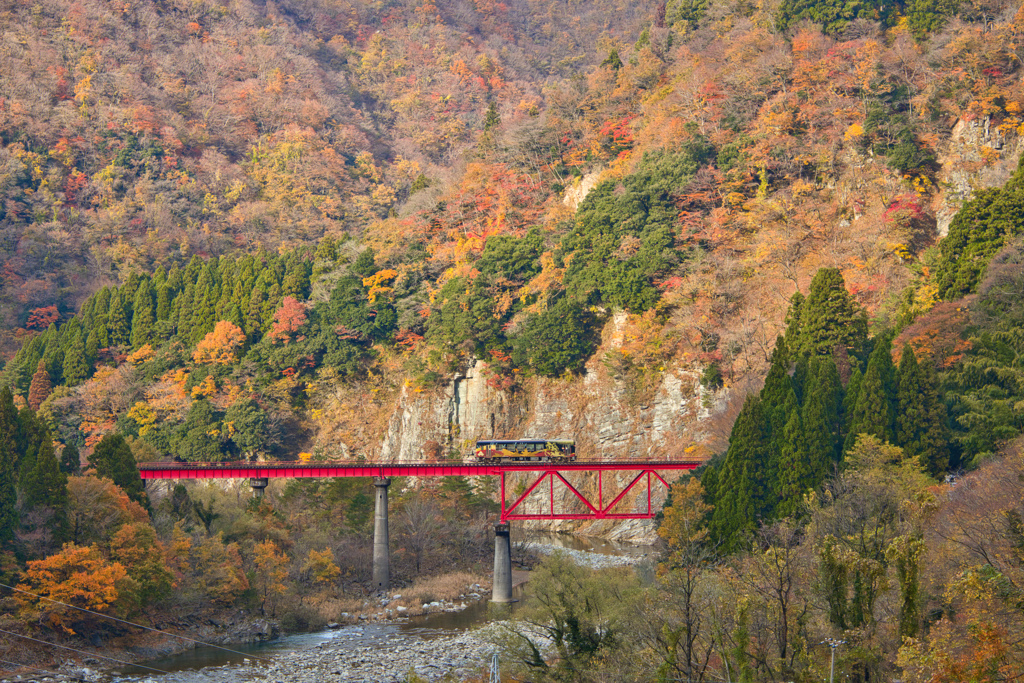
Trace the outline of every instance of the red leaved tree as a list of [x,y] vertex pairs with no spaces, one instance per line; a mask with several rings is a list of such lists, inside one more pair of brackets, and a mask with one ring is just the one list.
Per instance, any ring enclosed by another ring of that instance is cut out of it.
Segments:
[[40,359],[36,371],[32,377],[28,397],[28,405],[33,411],[37,411],[42,403],[49,395],[52,389],[52,385],[48,374],[45,369],[44,362]]
[[275,313],[273,324],[269,336],[272,341],[281,341],[286,345],[291,341],[302,341],[305,337],[301,335],[293,339],[292,335],[298,331],[307,320],[306,307],[293,297],[285,296],[281,306]]

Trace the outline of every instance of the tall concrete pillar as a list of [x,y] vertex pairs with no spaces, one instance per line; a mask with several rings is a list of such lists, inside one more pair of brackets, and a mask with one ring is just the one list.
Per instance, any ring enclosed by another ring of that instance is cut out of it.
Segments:
[[253,490],[254,498],[262,498],[265,490],[268,485],[268,478],[250,478],[250,485]]
[[375,503],[373,562],[373,582],[377,591],[390,591],[390,566],[388,516],[388,488],[391,482],[389,478],[375,478],[374,482],[376,488]]
[[510,525],[506,523],[495,524],[495,542],[494,565],[492,588],[492,602],[505,603],[513,602],[512,591],[512,575],[510,541]]

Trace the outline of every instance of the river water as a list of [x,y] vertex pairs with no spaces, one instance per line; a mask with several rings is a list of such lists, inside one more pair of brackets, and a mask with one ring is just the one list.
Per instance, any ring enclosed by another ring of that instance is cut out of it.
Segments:
[[[205,675],[204,668],[223,676],[223,670],[213,668],[272,658],[276,655],[325,646],[347,650],[378,646],[400,639],[428,640],[449,636],[486,623],[492,619],[506,619],[515,612],[517,602],[510,605],[493,605],[486,598],[469,604],[464,611],[434,613],[410,618],[404,622],[388,624],[355,624],[321,632],[292,634],[267,642],[224,646],[232,651],[214,647],[199,647],[180,654],[143,663],[147,668],[124,669],[120,681],[154,680],[163,683],[196,683],[218,679]],[[513,536],[513,556],[527,548],[541,554],[564,550],[583,565],[596,567],[622,563],[642,566],[655,552],[654,547],[620,543],[604,539],[591,539],[559,533],[532,532],[522,537]],[[524,597],[524,586],[514,589],[514,596],[520,600]],[[168,673],[158,675],[153,670]]]

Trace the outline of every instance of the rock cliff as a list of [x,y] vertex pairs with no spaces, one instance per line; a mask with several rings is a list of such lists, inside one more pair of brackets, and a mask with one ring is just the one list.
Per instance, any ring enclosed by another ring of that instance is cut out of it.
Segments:
[[[700,457],[707,453],[706,421],[725,407],[727,392],[711,393],[701,388],[697,369],[670,365],[664,368],[654,389],[639,401],[603,366],[602,357],[622,342],[619,331],[625,323],[625,314],[612,316],[605,334],[607,341],[588,363],[583,375],[570,379],[533,379],[511,394],[487,386],[486,364],[479,360],[438,390],[418,393],[405,386],[401,391],[380,448],[380,458],[391,461],[413,461],[423,459],[424,444],[435,442],[448,457],[459,459],[468,456],[476,439],[537,437],[575,439],[580,459],[658,459]],[[539,527],[612,537],[623,540],[652,541],[654,534],[651,522],[624,521],[586,523],[561,521],[535,524]],[[560,483],[555,486],[556,509],[575,510],[581,505],[567,487]],[[604,476],[604,500],[610,500],[633,476]],[[597,475],[577,475],[569,480],[584,493],[596,495]],[[646,488],[620,503],[619,511],[646,509]],[[525,510],[547,510],[549,490],[545,483],[544,494],[527,500]],[[658,487],[652,504],[659,510],[666,496],[664,487]],[[507,486],[511,492],[522,492],[524,483],[511,477]],[[496,487],[494,482],[480,484]]]

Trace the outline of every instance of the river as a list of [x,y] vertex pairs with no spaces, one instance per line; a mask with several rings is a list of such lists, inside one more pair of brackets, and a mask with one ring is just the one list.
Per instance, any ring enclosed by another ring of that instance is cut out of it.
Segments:
[[[124,669],[118,681],[152,681],[162,683],[205,683],[211,681],[252,680],[244,673],[246,664],[294,653],[327,649],[333,652],[354,653],[406,646],[412,648],[436,639],[449,639],[494,619],[506,619],[515,612],[516,605],[494,605],[485,599],[470,603],[463,611],[434,613],[410,618],[400,623],[382,624],[355,624],[321,632],[292,634],[264,643],[231,645],[232,652],[213,647],[201,647],[176,655],[143,663],[150,669]],[[513,538],[513,555],[527,545],[532,551],[544,554],[560,550],[569,554],[581,565],[595,567],[630,564],[642,567],[653,557],[654,547],[620,543],[604,539],[589,539],[566,534],[531,532],[527,537]],[[513,593],[518,600],[524,597],[523,587],[517,587]],[[376,679],[367,671],[368,680],[388,680],[384,678]],[[168,673],[156,674],[153,669]]]

